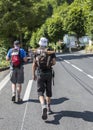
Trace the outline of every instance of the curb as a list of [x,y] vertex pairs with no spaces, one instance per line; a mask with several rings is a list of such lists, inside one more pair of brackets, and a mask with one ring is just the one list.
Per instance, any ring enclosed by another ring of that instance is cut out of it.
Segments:
[[7,67],[3,68],[0,68],[0,72],[6,70],[7,70],[11,67]]

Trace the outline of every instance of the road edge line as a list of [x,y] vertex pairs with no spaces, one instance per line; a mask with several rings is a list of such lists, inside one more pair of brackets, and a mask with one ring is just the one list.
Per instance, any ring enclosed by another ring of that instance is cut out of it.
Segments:
[[0,86],[0,91],[1,91],[9,80],[10,78],[10,73],[1,81]]

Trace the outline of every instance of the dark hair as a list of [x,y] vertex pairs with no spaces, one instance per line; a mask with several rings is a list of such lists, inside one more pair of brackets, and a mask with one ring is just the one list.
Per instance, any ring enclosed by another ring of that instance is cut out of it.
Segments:
[[14,40],[14,45],[16,45],[20,44],[20,41],[16,40],[15,42]]

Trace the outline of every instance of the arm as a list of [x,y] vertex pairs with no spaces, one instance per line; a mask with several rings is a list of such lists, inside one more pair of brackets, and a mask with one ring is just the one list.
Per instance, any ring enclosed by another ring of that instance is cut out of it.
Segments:
[[25,63],[26,61],[27,63],[27,58],[26,53],[24,49],[20,49],[21,51],[21,57]]
[[56,56],[54,52],[52,55],[52,65],[55,65],[56,63]]
[[35,74],[36,68],[37,68],[35,62],[33,62],[32,67],[32,79],[34,80],[38,79],[37,78]]
[[9,61],[11,59],[7,56],[6,55],[6,60]]
[[52,65],[55,65],[56,63],[56,59],[54,57],[52,60]]
[[23,60],[25,62],[27,62],[27,57],[24,57]]

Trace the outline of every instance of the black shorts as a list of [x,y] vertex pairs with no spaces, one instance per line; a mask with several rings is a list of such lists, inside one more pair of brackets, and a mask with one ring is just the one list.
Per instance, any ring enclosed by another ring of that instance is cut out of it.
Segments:
[[52,95],[52,73],[50,72],[51,73],[42,74],[38,75],[37,78],[37,88],[38,96],[44,96],[45,91],[46,92],[46,96],[51,97]]

